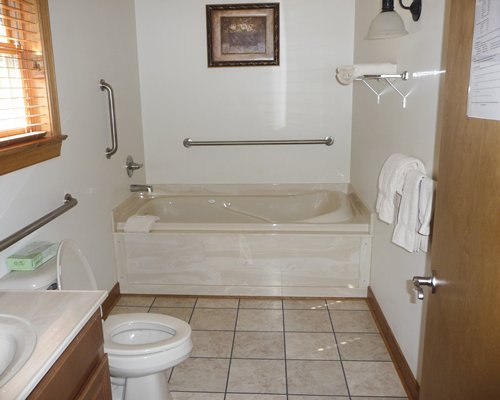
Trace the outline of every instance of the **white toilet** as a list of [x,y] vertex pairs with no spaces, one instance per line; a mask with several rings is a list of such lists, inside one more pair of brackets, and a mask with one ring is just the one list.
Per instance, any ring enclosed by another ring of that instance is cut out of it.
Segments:
[[[111,315],[103,322],[104,340],[104,350],[108,355],[111,379],[113,390],[113,399],[138,400],[136,399],[163,400],[172,398],[168,392],[166,370],[187,359],[192,349],[191,330],[190,325],[179,319],[162,314],[140,313]],[[96,290],[97,286],[93,273],[87,260],[75,242],[70,240],[64,240],[60,244],[57,254],[57,280],[59,289],[72,290]]]
[[[172,399],[168,389],[166,370],[175,366],[188,358],[192,349],[191,330],[190,325],[179,319],[162,314],[140,313],[111,315],[103,322],[104,340],[104,350],[108,355],[113,395],[113,400],[135,400],[139,399],[158,400]],[[75,242],[70,240],[64,240],[60,244],[57,254],[56,263],[58,288],[68,290],[97,290],[97,285],[89,263]],[[1,287],[9,289],[25,289],[27,285],[36,288],[24,278],[20,280],[16,275],[2,281]],[[42,267],[44,284],[40,288],[47,287],[46,278],[52,265]]]

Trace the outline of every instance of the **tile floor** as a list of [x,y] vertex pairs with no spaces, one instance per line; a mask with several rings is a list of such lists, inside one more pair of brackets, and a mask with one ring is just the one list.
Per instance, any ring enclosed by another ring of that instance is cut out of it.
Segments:
[[175,400],[359,400],[406,399],[406,395],[367,305],[364,300],[274,300],[149,296],[124,295],[111,313],[144,312],[164,313],[188,321],[192,328],[193,350],[189,359],[168,372],[170,389]]

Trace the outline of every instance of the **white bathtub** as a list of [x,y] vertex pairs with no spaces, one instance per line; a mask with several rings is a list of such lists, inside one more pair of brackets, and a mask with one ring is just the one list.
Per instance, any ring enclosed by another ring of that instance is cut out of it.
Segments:
[[[333,296],[352,297],[365,296],[368,284],[371,247],[371,226],[370,215],[354,194],[347,194],[347,187],[338,189],[338,185],[325,186],[294,185],[291,189],[245,185],[240,186],[230,185],[216,188],[207,186],[186,189],[169,186],[161,193],[134,195],[114,210],[114,240],[120,286],[123,293],[261,296]],[[157,215],[160,219],[149,234],[122,232],[126,221],[130,215]]]
[[139,195],[140,206],[130,214],[118,219],[116,226],[117,231],[122,231],[127,217],[131,215],[157,215],[160,219],[153,227],[153,232],[173,230],[246,231],[307,231],[316,232],[320,231],[359,230],[368,229],[369,219],[361,217],[353,205],[355,197],[339,191],[327,190],[293,192],[286,194],[274,194],[266,192],[259,195],[239,194],[168,194]]

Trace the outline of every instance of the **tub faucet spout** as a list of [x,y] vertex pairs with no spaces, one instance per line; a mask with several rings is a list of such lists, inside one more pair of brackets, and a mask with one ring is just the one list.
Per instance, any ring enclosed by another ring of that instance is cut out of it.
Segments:
[[133,192],[145,192],[152,193],[153,189],[153,187],[152,185],[140,184],[131,184],[130,187],[130,191]]

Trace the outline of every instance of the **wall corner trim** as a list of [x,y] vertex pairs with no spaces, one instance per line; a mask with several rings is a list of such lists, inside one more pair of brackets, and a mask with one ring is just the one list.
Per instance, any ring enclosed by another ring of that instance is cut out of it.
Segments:
[[382,337],[389,351],[390,355],[410,400],[417,400],[419,396],[419,385],[414,376],[407,362],[395,337],[370,286],[368,290],[367,300],[371,311],[373,315]]

